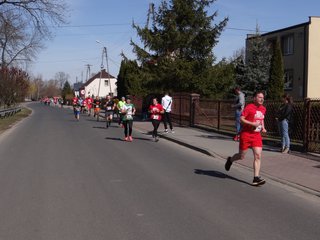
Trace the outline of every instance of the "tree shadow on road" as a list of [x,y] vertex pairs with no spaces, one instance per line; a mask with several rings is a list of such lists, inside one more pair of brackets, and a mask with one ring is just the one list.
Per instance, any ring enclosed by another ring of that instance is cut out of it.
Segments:
[[251,184],[245,181],[238,179],[234,177],[232,177],[221,172],[212,170],[207,170],[195,169],[194,172],[195,174],[202,175],[224,179],[229,179],[243,183],[251,186]]

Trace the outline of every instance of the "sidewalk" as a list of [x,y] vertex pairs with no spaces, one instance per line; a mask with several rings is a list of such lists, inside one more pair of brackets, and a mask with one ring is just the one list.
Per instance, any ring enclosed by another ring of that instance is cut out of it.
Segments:
[[[320,157],[314,157],[315,159],[311,159],[298,152],[293,152],[289,154],[283,154],[279,152],[279,150],[273,147],[264,145],[262,160],[262,166],[261,171],[262,175],[271,179],[291,186],[310,193],[320,196]],[[206,154],[222,161],[226,161],[227,157],[237,152],[239,143],[233,141],[231,137],[195,128],[181,127],[174,127],[175,133],[162,134],[164,130],[162,123],[158,130],[161,137]],[[142,122],[134,121],[134,128],[146,133],[152,130],[152,125],[150,121]],[[252,153],[248,152],[246,159],[235,163],[248,168],[252,168]]]

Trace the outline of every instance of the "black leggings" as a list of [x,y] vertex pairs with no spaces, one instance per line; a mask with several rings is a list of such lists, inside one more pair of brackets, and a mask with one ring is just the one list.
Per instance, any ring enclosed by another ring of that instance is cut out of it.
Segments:
[[154,126],[153,133],[153,137],[157,137],[157,133],[158,135],[157,131],[160,124],[160,121],[158,120],[153,119],[152,122],[153,128]]
[[129,136],[131,136],[132,134],[133,120],[125,120],[124,122],[123,120],[124,129],[124,133],[126,138],[128,135],[128,128],[129,130]]

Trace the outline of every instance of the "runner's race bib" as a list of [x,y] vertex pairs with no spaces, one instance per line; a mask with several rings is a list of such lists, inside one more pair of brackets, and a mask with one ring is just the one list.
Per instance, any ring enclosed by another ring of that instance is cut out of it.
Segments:
[[112,108],[111,106],[107,106],[107,109],[108,111],[113,109]]
[[159,115],[153,115],[153,119],[156,120],[160,119],[159,118]]

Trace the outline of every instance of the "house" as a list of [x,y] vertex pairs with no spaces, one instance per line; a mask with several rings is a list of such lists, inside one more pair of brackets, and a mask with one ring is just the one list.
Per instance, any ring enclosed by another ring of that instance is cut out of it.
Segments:
[[85,97],[90,96],[94,96],[105,97],[106,95],[117,96],[117,86],[116,88],[117,79],[108,73],[107,73],[105,69],[103,69],[103,70],[92,77],[87,81],[83,84],[80,90],[81,95]]
[[[266,33],[261,35],[263,37],[271,44],[277,41],[280,43],[283,57],[285,81],[285,91],[296,99],[307,98],[320,98],[320,44],[320,17],[315,16],[313,17],[309,17],[309,21],[304,23]],[[248,36],[246,40],[247,44],[251,36]]]

